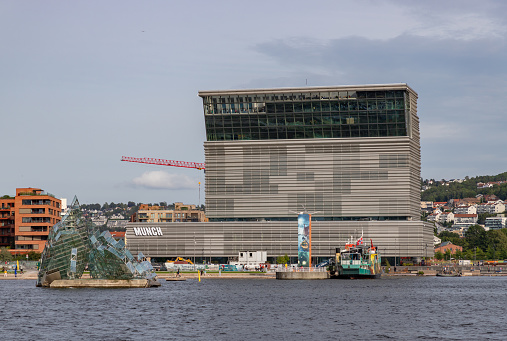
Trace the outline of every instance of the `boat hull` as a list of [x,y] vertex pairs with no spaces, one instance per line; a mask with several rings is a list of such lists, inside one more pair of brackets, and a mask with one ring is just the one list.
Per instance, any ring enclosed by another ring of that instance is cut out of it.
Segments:
[[343,274],[332,276],[329,277],[332,279],[376,279],[380,278],[381,274],[380,273],[378,274]]

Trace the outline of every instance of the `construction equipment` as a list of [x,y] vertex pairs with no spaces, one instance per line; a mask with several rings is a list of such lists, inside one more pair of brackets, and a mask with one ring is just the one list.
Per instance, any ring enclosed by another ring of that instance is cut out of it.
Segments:
[[188,162],[182,161],[167,160],[163,159],[147,158],[139,158],[122,156],[121,161],[150,164],[168,166],[188,168],[196,169],[201,170],[205,170],[205,163]]
[[185,262],[192,265],[195,264],[189,259],[185,259],[181,257],[177,257],[175,260],[171,261],[168,260],[166,263],[175,263],[179,261]]

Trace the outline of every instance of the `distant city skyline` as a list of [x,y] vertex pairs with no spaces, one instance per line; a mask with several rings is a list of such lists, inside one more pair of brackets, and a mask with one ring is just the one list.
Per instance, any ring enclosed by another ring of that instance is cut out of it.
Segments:
[[0,115],[2,127],[2,176],[0,180],[0,195],[14,195],[17,187],[38,187],[70,201],[76,195],[81,203],[128,202],[181,202],[199,205],[199,185],[201,181],[200,203],[204,204],[204,173],[198,170],[120,162],[121,156],[150,157],[185,161],[204,162],[205,127],[201,99],[196,95],[202,90],[400,83],[406,83],[418,93],[423,179],[447,179],[499,174],[507,170],[503,141],[507,119],[503,111],[507,104],[507,17],[507,3],[500,1],[438,1],[409,2],[398,0],[379,2],[322,1],[315,5],[300,1],[240,3],[230,1],[175,3],[166,1],[54,2],[29,1],[3,3],[0,12],[0,38],[2,42],[0,90]]

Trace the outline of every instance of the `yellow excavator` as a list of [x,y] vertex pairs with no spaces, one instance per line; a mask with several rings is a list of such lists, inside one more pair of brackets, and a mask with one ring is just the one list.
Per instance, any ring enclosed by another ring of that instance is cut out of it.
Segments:
[[185,259],[181,257],[178,257],[174,260],[168,260],[167,263],[173,263],[179,261],[183,261],[188,263],[192,265],[193,265],[193,262],[189,259]]

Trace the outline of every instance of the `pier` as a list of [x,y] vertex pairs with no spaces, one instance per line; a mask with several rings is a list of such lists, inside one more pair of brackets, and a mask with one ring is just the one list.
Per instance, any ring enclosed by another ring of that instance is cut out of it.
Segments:
[[329,278],[329,272],[324,268],[303,268],[293,269],[289,268],[287,269],[278,269],[276,273],[276,279],[279,280],[320,280]]

